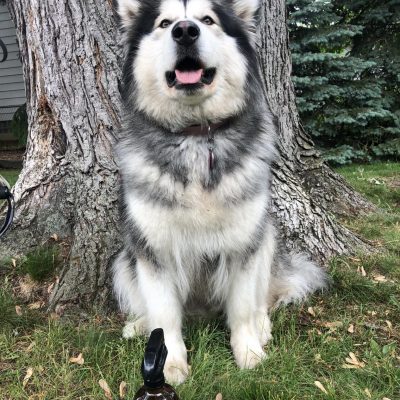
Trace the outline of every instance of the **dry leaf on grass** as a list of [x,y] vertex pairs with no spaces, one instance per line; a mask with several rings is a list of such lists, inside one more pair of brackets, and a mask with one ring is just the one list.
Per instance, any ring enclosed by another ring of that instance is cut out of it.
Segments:
[[50,294],[51,294],[53,289],[55,285],[55,283],[51,283],[48,287],[47,289],[47,293]]
[[18,316],[22,316],[23,313],[22,310],[21,306],[16,305],[15,308],[16,313]]
[[98,383],[99,383],[99,386],[103,389],[105,397],[109,400],[112,400],[112,396],[111,391],[107,383],[104,379],[100,379]]
[[391,331],[393,329],[393,325],[392,325],[391,321],[387,320],[385,321],[387,325],[389,330]]
[[384,276],[379,274],[375,275],[373,275],[373,280],[377,282],[386,282],[387,280],[388,279]]
[[390,399],[386,397],[385,397],[381,400],[392,400]]
[[347,330],[349,333],[353,334],[355,330],[354,327],[354,325],[352,324],[350,324]]
[[366,394],[368,398],[372,398],[372,396],[370,391],[367,387],[364,391]]
[[323,322],[320,324],[322,327],[329,328],[330,331],[334,331],[339,328],[343,327],[343,322],[339,321],[335,321],[333,322]]
[[29,346],[26,348],[25,352],[27,353],[31,352],[31,351],[36,344],[36,342],[34,341],[32,342],[31,342]]
[[57,234],[53,234],[51,237],[53,240],[57,242],[59,239]]
[[17,266],[17,260],[14,258],[12,258],[12,261],[11,259],[13,267],[16,268]]
[[69,362],[80,365],[83,365],[84,364],[84,360],[83,355],[81,352],[77,357],[71,357],[69,360]]
[[316,387],[320,389],[320,390],[326,394],[328,394],[327,390],[325,388],[321,382],[319,381],[315,381],[314,383]]
[[30,378],[32,377],[33,373],[33,368],[29,367],[27,371],[25,376],[23,380],[23,386],[24,388],[27,384]]
[[35,310],[43,308],[45,304],[45,302],[41,301],[33,303],[32,303],[28,305],[28,308],[31,310]]
[[215,400],[223,400],[223,397],[221,393],[218,393],[216,396]]
[[307,312],[314,317],[316,316],[314,309],[312,307],[308,307]]
[[343,368],[352,369],[356,369],[363,368],[365,367],[365,363],[361,361],[358,360],[354,353],[350,352],[349,355],[351,357],[347,357],[345,360],[347,364],[345,364],[344,363]]
[[120,383],[119,390],[119,397],[122,399],[124,399],[127,393],[127,385],[125,381],[123,381]]
[[358,268],[357,266],[357,272],[363,276],[364,277],[368,276],[367,275],[367,274],[363,266],[359,266]]

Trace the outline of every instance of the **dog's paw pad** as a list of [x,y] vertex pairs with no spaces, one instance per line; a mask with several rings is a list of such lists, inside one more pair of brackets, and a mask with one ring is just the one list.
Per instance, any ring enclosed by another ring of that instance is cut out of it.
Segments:
[[170,383],[174,385],[182,384],[187,378],[189,374],[189,367],[186,361],[182,360],[171,359],[173,360],[167,360],[164,369],[164,373],[166,380]]
[[139,320],[126,322],[125,326],[124,326],[122,334],[123,338],[128,339],[132,338],[136,336],[145,335],[146,331],[145,322],[143,318],[142,318],[137,319]]

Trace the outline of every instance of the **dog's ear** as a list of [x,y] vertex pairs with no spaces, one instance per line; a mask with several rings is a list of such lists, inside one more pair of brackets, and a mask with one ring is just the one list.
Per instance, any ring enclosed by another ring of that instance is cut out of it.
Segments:
[[117,0],[118,2],[117,7],[118,5],[118,13],[121,19],[121,24],[124,29],[126,29],[130,27],[135,18],[139,11],[140,5],[139,0]]
[[260,0],[231,0],[233,9],[236,15],[250,25],[254,24],[254,19],[260,6]]

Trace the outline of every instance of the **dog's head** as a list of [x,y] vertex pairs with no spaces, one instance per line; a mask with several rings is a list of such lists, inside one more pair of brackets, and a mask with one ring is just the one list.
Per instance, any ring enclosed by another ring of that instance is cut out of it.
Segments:
[[119,0],[118,8],[125,34],[127,50],[127,58],[124,70],[125,99],[133,99],[135,106],[162,124],[172,129],[178,129],[188,124],[218,121],[241,112],[246,102],[246,84],[257,71],[255,54],[252,44],[252,36],[254,17],[259,5],[260,0]]

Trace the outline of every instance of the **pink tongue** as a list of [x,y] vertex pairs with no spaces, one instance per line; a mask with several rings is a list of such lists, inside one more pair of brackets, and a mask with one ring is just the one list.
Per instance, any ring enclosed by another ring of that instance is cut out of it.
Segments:
[[183,71],[175,70],[176,77],[179,83],[184,84],[194,84],[199,82],[202,76],[203,71],[204,70],[201,69],[194,71]]

